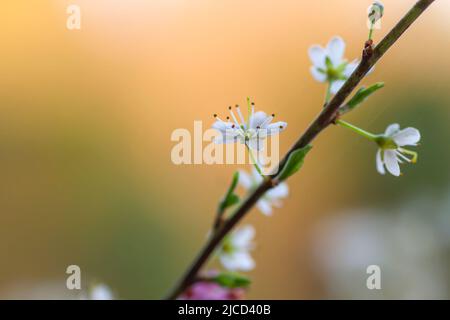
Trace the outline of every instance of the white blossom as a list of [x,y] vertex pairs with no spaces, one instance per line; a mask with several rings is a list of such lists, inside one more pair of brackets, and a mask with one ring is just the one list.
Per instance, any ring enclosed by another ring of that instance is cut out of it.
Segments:
[[255,265],[254,261],[249,252],[253,249],[253,245],[252,241],[256,230],[249,224],[238,229],[225,238],[219,252],[219,258],[223,266],[230,271],[248,271],[253,269]]
[[315,80],[323,83],[328,81],[331,85],[330,92],[335,95],[357,67],[359,62],[355,60],[348,62],[344,59],[345,43],[342,38],[336,36],[331,39],[325,48],[318,45],[314,45],[308,49],[309,56],[313,64],[310,69],[311,73]]
[[97,284],[90,289],[89,294],[89,299],[92,300],[113,300],[114,298],[113,294],[111,290],[107,285],[103,284]]
[[287,126],[287,122],[280,121],[273,123],[272,122],[276,114],[268,115],[262,111],[255,112],[253,102],[251,105],[251,110],[247,122],[244,118],[239,106],[237,104],[235,108],[237,115],[233,112],[233,109],[230,105],[229,110],[231,118],[227,116],[226,121],[220,119],[215,113],[216,122],[211,126],[222,134],[213,141],[218,144],[239,142],[247,145],[250,149],[259,151],[263,149],[264,145],[264,140],[269,136],[277,134],[280,132],[285,130]]
[[[400,130],[399,124],[390,124],[387,128],[384,134],[382,135],[376,140],[379,146],[376,156],[376,163],[377,171],[381,174],[385,175],[385,168],[393,175],[398,177],[401,173],[399,164],[404,162],[413,163],[417,162],[417,153],[404,148],[404,146],[417,146],[417,144],[420,140],[421,136],[419,131],[415,128],[410,127]],[[406,156],[410,156],[410,158]]]
[[[258,201],[256,205],[260,211],[264,214],[268,216],[272,214],[272,206],[281,207],[282,204],[281,199],[288,196],[289,191],[288,187],[286,183],[282,182],[275,187],[267,191]],[[248,174],[248,173],[244,171],[240,171],[239,178],[239,182],[245,189],[250,190],[255,188],[262,182],[263,178],[253,167],[252,174]]]

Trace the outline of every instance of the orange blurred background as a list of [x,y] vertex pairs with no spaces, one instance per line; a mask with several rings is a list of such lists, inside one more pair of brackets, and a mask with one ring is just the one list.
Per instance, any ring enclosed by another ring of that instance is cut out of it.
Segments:
[[[326,88],[310,77],[307,50],[313,44],[325,45],[333,35],[341,35],[347,42],[346,58],[358,58],[367,35],[366,10],[372,1],[350,0],[293,1],[120,0],[27,1],[17,0],[3,3],[0,22],[3,42],[0,63],[0,148],[1,196],[0,251],[3,259],[0,268],[0,298],[66,297],[65,270],[70,263],[81,266],[83,286],[92,281],[106,282],[121,298],[161,298],[179,277],[204,242],[218,202],[238,165],[174,165],[170,158],[172,131],[178,128],[193,129],[193,120],[201,120],[207,127],[213,122],[212,113],[225,114],[227,105],[245,102],[245,97],[251,96],[260,108],[288,122],[289,128],[279,137],[283,154],[320,110]],[[248,298],[303,299],[341,297],[328,290],[325,278],[317,265],[314,251],[317,225],[343,211],[355,208],[376,207],[387,215],[417,196],[425,194],[444,198],[449,196],[449,153],[450,47],[450,2],[438,0],[384,57],[364,83],[385,82],[387,86],[347,118],[372,132],[382,132],[390,122],[420,128],[423,136],[418,165],[404,167],[405,176],[398,178],[377,175],[375,168],[375,147],[349,132],[332,127],[318,138],[301,172],[289,181],[291,195],[272,217],[266,218],[254,209],[246,220],[257,227],[256,270],[250,274],[253,282]],[[414,0],[384,0],[385,12],[381,30],[375,31],[375,41],[379,41],[413,4]],[[68,30],[66,8],[71,3],[81,7],[81,30]],[[450,266],[446,257],[435,264]],[[450,296],[448,287],[443,296]]]

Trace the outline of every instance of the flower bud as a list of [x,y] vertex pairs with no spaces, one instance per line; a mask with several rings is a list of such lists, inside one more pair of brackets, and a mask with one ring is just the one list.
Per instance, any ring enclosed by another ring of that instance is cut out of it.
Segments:
[[381,2],[377,1],[375,1],[369,9],[369,13],[368,15],[369,19],[373,25],[375,23],[382,18],[384,11],[384,6]]

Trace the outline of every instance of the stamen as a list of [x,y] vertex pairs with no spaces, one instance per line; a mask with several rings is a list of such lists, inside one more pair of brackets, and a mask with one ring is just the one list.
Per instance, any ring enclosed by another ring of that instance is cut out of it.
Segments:
[[275,114],[273,112],[272,117],[275,117]]
[[255,105],[254,102],[250,102],[250,98],[247,98],[247,117],[247,122],[246,124],[248,128],[251,128],[253,126],[253,122],[254,106]]
[[241,123],[244,124],[245,122],[245,120],[240,109],[239,105],[237,105],[235,106],[239,117],[240,117]]
[[236,118],[233,111],[232,112],[232,108],[233,107],[229,106],[229,109],[231,116],[233,119],[237,127],[238,125],[239,127],[239,123]]
[[406,154],[411,155],[412,157],[410,161],[410,162],[414,164],[415,163],[417,162],[418,154],[419,153],[406,149],[402,148],[398,148],[399,151]]
[[409,163],[411,163],[411,160],[401,153],[402,152],[396,151],[397,156],[398,156],[402,159],[408,162]]
[[223,121],[220,117],[219,118],[217,114],[214,114],[214,118],[221,122],[226,124],[228,122]]

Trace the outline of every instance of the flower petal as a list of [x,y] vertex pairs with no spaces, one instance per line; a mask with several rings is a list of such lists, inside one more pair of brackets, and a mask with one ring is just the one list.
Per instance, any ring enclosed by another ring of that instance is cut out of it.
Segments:
[[253,239],[255,234],[255,230],[253,226],[249,225],[244,225],[246,226],[241,227],[235,231],[232,235],[231,242],[234,248],[241,251],[244,250],[249,250],[251,247],[252,243],[252,239]]
[[225,269],[233,271],[239,269],[239,260],[235,258],[235,253],[221,253],[219,257],[220,261],[224,267]]
[[342,38],[341,38],[337,36],[330,40],[327,46],[326,51],[327,55],[330,59],[334,66],[337,66],[342,63],[344,53],[345,49],[345,43]]
[[255,185],[255,182],[250,175],[246,172],[242,170],[239,170],[239,184],[243,186],[247,190],[251,188]]
[[238,252],[234,255],[236,255],[236,259],[240,260],[239,261],[239,269],[243,271],[249,271],[255,268],[255,263],[250,253],[246,252]]
[[345,68],[343,73],[346,78],[349,78],[354,71],[355,71],[359,64],[359,61],[357,60],[355,60],[347,64]]
[[276,199],[283,198],[287,197],[289,193],[289,189],[286,183],[280,183],[279,185],[268,191],[267,191],[265,196],[269,198],[270,199]]
[[258,208],[264,215],[269,216],[272,214],[272,208],[270,202],[264,199],[260,199],[257,203],[257,206]]
[[328,76],[324,73],[319,71],[316,66],[311,66],[310,69],[310,71],[312,75],[315,80],[322,83],[326,81],[327,77]]
[[381,155],[382,151],[383,150],[379,149],[378,150],[376,154],[376,167],[378,172],[383,175],[385,174],[385,170]]
[[399,124],[395,123],[390,125],[386,128],[385,135],[390,137],[391,136],[393,135],[400,130],[400,128]]
[[235,271],[239,270],[246,271],[252,270],[254,268],[255,264],[250,254],[246,252],[235,251],[235,252],[223,254],[220,255],[220,260],[223,266],[227,269],[231,271]]
[[262,111],[256,111],[250,118],[250,128],[256,129],[256,127],[260,127],[266,120],[268,117],[266,113]]
[[114,298],[112,293],[109,287],[103,284],[98,284],[100,285],[97,285],[91,290],[90,295],[90,299],[93,300],[113,300]]
[[232,127],[233,125],[234,124],[221,121],[216,121],[212,124],[212,128],[223,133],[224,133],[228,130],[232,130],[233,129]]
[[287,126],[287,123],[282,121],[279,121],[272,124],[268,125],[266,129],[267,131],[266,135],[268,136],[277,134],[285,130]]
[[398,146],[415,145],[420,141],[421,137],[420,132],[416,128],[408,127],[394,134],[392,137],[395,142]]
[[336,94],[344,84],[346,82],[343,80],[337,80],[333,81],[333,82],[331,86],[331,92],[332,94]]
[[233,143],[236,142],[236,138],[239,134],[238,130],[234,128],[232,123],[228,123],[221,121],[215,121],[217,122],[213,123],[212,128],[218,131],[221,135],[218,136],[214,138],[214,143],[219,144],[229,143]]
[[310,47],[308,51],[309,56],[314,66],[317,68],[325,69],[325,60],[326,54],[325,49],[320,46],[316,45]]
[[235,289],[231,289],[225,288],[221,286],[216,283],[210,282],[204,282],[200,281],[195,283],[186,291],[177,298],[183,300],[230,300],[233,294]]
[[395,176],[399,176],[400,174],[400,169],[397,157],[394,149],[389,149],[384,151],[384,162],[388,171],[393,175]]

